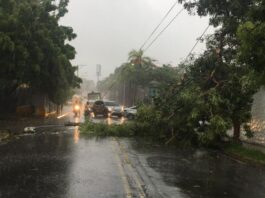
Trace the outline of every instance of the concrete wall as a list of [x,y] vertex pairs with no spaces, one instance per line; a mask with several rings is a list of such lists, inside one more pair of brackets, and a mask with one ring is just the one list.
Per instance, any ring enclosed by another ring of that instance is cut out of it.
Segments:
[[16,111],[17,115],[22,116],[29,116],[34,115],[38,116],[45,117],[49,115],[54,114],[59,110],[57,106],[49,100],[47,95],[39,93],[33,93],[30,89],[26,88],[26,89],[21,88],[17,90],[17,98],[18,98],[16,106]]
[[256,132],[265,132],[265,88],[261,88],[259,92],[254,95],[254,102],[252,108],[252,121],[251,126],[253,131]]

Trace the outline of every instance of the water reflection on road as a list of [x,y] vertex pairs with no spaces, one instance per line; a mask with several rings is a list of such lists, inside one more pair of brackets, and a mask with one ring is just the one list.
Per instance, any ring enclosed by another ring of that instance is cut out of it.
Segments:
[[21,198],[36,197],[64,197],[69,187],[69,180],[67,179],[69,170],[73,162],[73,140],[63,133],[59,133],[51,132],[54,134],[48,134],[44,133],[36,135],[21,136],[19,139],[11,141],[7,144],[0,146],[0,156],[1,160],[0,165],[0,197],[6,198],[17,197]]
[[[137,186],[144,190],[146,197],[177,197],[184,198],[188,197],[195,198],[246,198],[251,197],[264,198],[265,192],[265,169],[237,162],[227,157],[212,151],[200,150],[183,150],[150,144],[144,141],[133,139],[87,138],[80,135],[78,126],[69,128],[50,128],[32,135],[24,136],[0,146],[0,197],[8,198],[19,197],[60,197],[64,198],[73,197],[89,198],[102,197],[131,197],[127,192],[132,192],[134,196],[138,198]],[[122,120],[118,119],[113,122],[119,122]],[[117,144],[119,148],[112,148]]]
[[80,139],[79,135],[80,137],[79,126],[75,126],[73,135],[74,139],[74,142],[77,143],[79,142],[79,137]]
[[52,128],[50,131],[23,136],[6,144],[0,146],[0,197],[7,198],[50,197],[59,197],[66,198],[78,197],[82,198],[107,197],[125,197],[122,181],[120,177],[115,159],[115,154],[112,150],[112,140],[107,140],[91,138],[93,139],[80,138],[78,127],[74,127],[62,132],[55,132]]
[[111,117],[105,118],[101,117],[97,117],[95,118],[91,118],[90,120],[95,123],[104,123],[108,125],[119,124],[117,125],[122,124],[124,124],[125,123],[127,119],[123,117],[119,118],[120,117]]

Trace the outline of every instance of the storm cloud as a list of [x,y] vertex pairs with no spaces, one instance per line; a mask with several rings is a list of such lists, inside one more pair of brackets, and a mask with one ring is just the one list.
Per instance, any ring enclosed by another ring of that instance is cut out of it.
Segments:
[[[79,36],[71,43],[76,49],[77,53],[76,58],[72,63],[82,65],[79,72],[81,77],[94,80],[96,79],[96,64],[102,64],[102,78],[106,77],[117,67],[127,60],[128,52],[133,49],[139,49],[142,44],[160,21],[168,10],[174,4],[175,0],[70,0],[68,8],[69,12],[60,23],[73,27],[75,32]],[[157,64],[169,64],[176,65],[185,58],[197,39],[208,25],[208,17],[201,18],[197,16],[190,16],[185,9],[159,38],[145,54],[157,60]],[[168,18],[163,24],[159,30],[163,29],[172,18],[182,9],[182,5],[178,4],[171,13]],[[201,43],[196,47],[195,52],[198,53],[204,49],[205,44]]]

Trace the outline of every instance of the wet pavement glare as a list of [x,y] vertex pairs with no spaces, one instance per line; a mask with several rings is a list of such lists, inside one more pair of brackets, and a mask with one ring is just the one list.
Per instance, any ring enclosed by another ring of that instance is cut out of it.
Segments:
[[[68,198],[73,197],[90,198],[105,197],[164,197],[219,198],[223,197],[240,198],[248,197],[259,198],[265,198],[265,169],[238,162],[212,151],[198,150],[183,150],[152,145],[136,139],[88,138],[79,134],[78,126],[68,128],[51,128],[29,135],[24,135],[7,143],[0,145],[0,198],[56,197]],[[138,193],[142,189],[144,193]],[[123,148],[118,151],[118,147]],[[130,188],[129,194],[127,188]]]

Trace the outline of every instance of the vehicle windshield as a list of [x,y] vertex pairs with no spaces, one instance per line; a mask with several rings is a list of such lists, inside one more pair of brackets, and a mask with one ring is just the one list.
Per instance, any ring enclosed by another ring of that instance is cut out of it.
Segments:
[[97,101],[93,104],[98,105],[103,105],[104,104],[103,101]]
[[106,101],[103,103],[107,106],[118,106],[120,105],[115,102],[110,101]]
[[93,93],[88,93],[88,97],[87,95],[88,99],[89,100],[96,100],[101,99],[101,97],[100,93],[92,92]]

